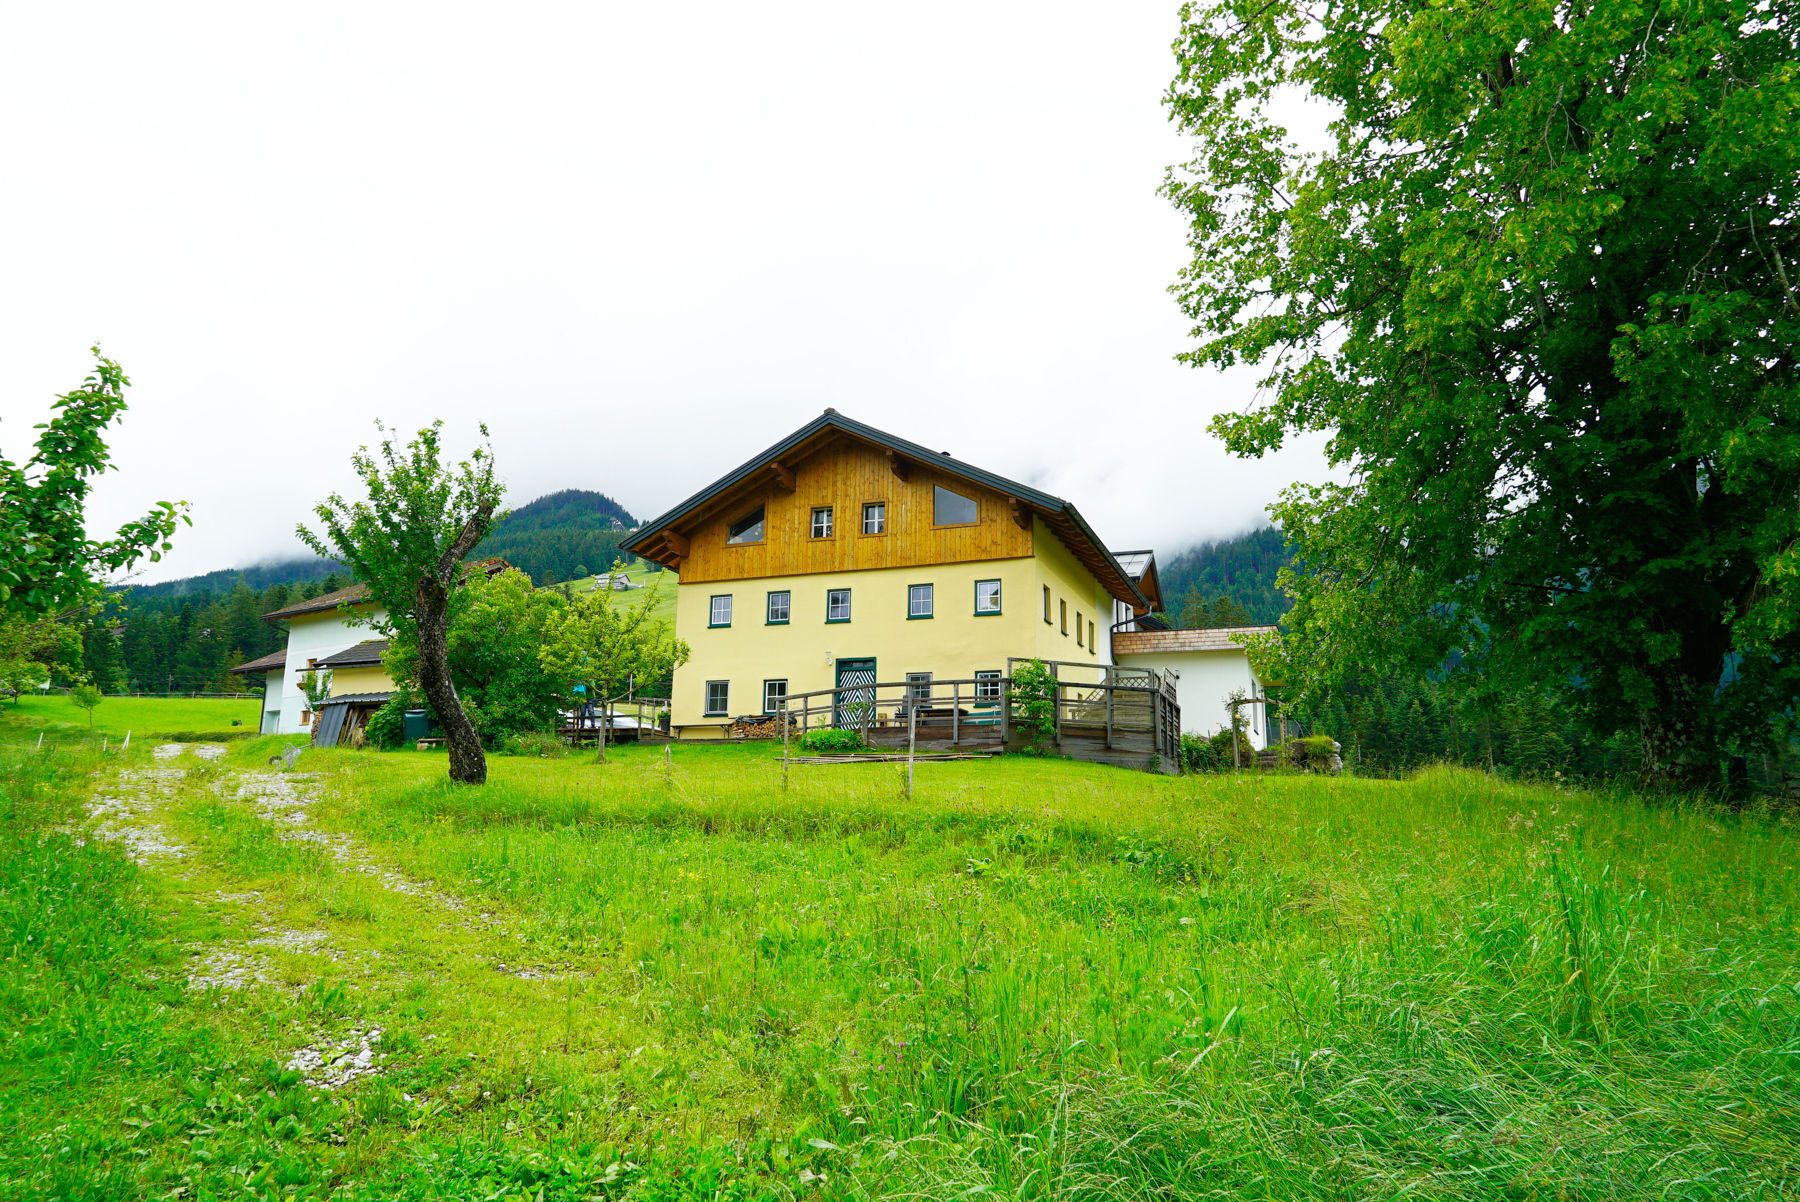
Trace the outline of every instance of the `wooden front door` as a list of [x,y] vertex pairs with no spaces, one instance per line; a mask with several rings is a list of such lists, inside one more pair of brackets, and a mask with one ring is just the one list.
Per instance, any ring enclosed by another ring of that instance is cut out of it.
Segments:
[[840,657],[836,662],[835,687],[839,690],[835,696],[834,725],[841,729],[862,730],[873,722],[876,691],[876,660],[872,658],[849,659]]

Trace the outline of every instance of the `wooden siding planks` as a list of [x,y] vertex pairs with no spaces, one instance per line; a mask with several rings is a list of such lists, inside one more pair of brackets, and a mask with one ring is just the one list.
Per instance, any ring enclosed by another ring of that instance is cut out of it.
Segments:
[[[682,584],[1027,557],[1033,554],[1032,536],[1013,520],[1009,498],[933,469],[928,462],[911,461],[905,481],[896,476],[880,449],[841,438],[793,467],[793,492],[772,474],[768,483],[739,498],[729,508],[717,510],[687,534],[691,548],[679,571]],[[965,525],[933,527],[933,490],[939,484],[978,502],[977,521]],[[764,508],[764,540],[758,544],[727,545],[728,526],[760,505]],[[863,505],[872,502],[886,503],[886,531],[878,535],[862,534]],[[825,540],[811,537],[812,510],[823,505],[833,509],[833,535]]]

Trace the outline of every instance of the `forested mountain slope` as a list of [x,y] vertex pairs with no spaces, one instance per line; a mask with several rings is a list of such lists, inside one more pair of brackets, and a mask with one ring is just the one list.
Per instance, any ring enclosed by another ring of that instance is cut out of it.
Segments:
[[571,489],[550,494],[512,511],[476,550],[473,557],[503,557],[542,585],[605,571],[621,555],[620,544],[638,522],[620,504],[603,494],[587,490]]
[[1277,622],[1290,606],[1275,584],[1277,571],[1290,561],[1281,532],[1272,526],[1230,538],[1199,543],[1158,563],[1164,599],[1171,618],[1186,626],[1213,625],[1207,621],[1196,621],[1196,602],[1206,606],[1220,597],[1228,598],[1244,611],[1248,623],[1265,624]]
[[[263,613],[346,586],[352,578],[342,565],[315,557],[298,557],[112,591],[106,617],[83,635],[83,665],[105,691],[236,691],[247,686],[228,669],[283,646],[283,632],[260,619]],[[537,499],[513,511],[475,551],[475,557],[502,556],[541,585],[605,570],[619,554],[619,544],[636,522],[627,511],[603,494],[584,490],[565,490]]]

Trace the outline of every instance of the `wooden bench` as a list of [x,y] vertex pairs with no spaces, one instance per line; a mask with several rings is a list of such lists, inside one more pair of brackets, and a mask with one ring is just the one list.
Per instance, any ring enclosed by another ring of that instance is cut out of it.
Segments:
[[429,737],[421,738],[417,741],[416,748],[419,751],[426,751],[440,747],[445,744],[445,737]]

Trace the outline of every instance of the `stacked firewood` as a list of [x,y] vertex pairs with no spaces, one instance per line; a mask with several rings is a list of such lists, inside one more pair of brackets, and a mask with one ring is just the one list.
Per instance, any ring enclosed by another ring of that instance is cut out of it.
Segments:
[[781,737],[781,726],[779,716],[750,716],[735,718],[731,729],[732,737],[761,739],[765,738],[772,739]]

